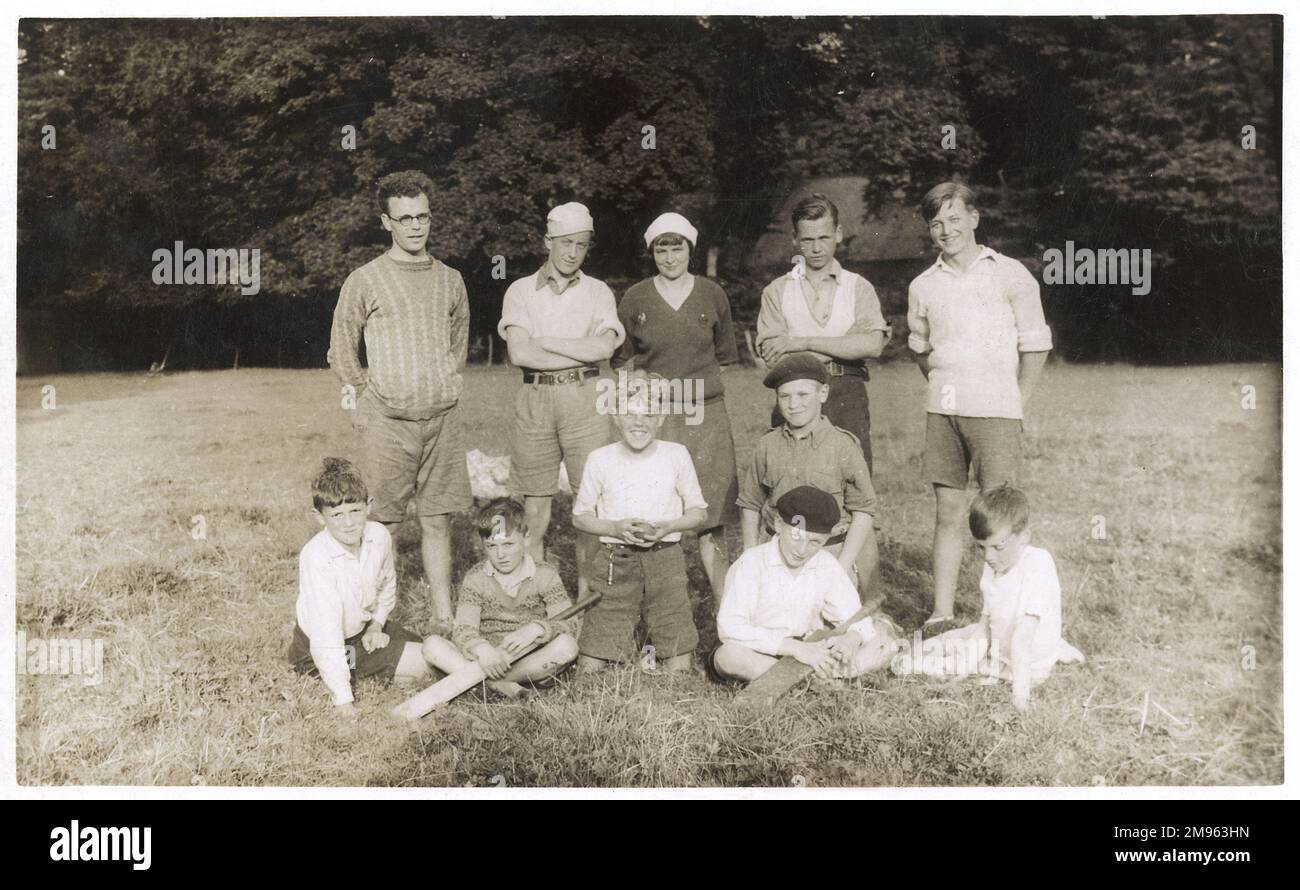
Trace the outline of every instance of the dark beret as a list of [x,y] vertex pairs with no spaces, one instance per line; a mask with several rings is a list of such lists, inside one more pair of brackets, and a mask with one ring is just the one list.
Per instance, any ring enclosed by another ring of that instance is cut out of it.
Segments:
[[769,370],[763,381],[766,387],[776,389],[785,383],[795,380],[806,379],[812,380],[825,385],[829,379],[826,367],[821,360],[811,353],[802,352],[788,355]]
[[776,510],[786,523],[792,525],[801,525],[805,531],[813,533],[829,534],[841,519],[841,511],[835,499],[831,494],[812,486],[803,485],[792,489],[781,496],[776,503]]

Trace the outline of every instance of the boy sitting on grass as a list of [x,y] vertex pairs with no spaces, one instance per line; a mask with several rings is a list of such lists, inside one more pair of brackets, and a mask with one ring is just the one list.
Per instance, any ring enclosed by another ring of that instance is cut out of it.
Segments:
[[[465,657],[476,660],[487,676],[487,687],[511,699],[527,692],[524,683],[539,684],[547,682],[577,658],[577,618],[552,620],[571,605],[559,573],[549,564],[536,562],[529,553],[531,543],[524,508],[513,499],[502,497],[493,500],[478,511],[475,523],[487,557],[467,572],[460,585],[453,640]],[[511,664],[511,659],[537,641],[545,645]],[[450,673],[462,664],[438,662],[440,668]]]
[[847,678],[887,666],[894,652],[898,632],[886,617],[863,617],[842,634],[815,642],[802,639],[812,632],[840,624],[859,610],[858,595],[847,572],[823,547],[840,520],[840,508],[833,495],[812,486],[797,486],[777,499],[778,529],[775,538],[760,546],[747,549],[727,573],[717,622],[720,644],[705,665],[715,679],[751,682],[772,667],[781,656],[789,655],[812,668],[822,678]]
[[821,412],[830,392],[826,367],[820,359],[807,352],[784,357],[764,378],[764,385],[777,392],[777,406],[785,422],[760,437],[746,472],[741,475],[737,503],[741,509],[742,543],[747,551],[778,530],[772,506],[783,494],[798,486],[812,485],[832,495],[843,514],[825,544],[851,578],[856,576],[857,587],[864,603],[875,586],[878,557],[874,518],[878,509],[870,472],[857,437],[831,423]]
[[[919,654],[903,653],[896,658],[891,669],[897,674],[919,673],[943,676],[968,675],[977,664],[980,672],[1012,682],[1012,704],[1020,711],[1027,709],[1031,687],[1045,681],[1056,663],[1082,662],[1085,656],[1062,638],[1060,586],[1053,557],[1044,549],[1030,546],[1028,498],[1021,491],[1004,484],[975,498],[969,510],[969,527],[983,551],[986,564],[980,582],[983,605],[979,622],[926,640]],[[975,657],[959,657],[962,647],[973,643]]]
[[629,392],[617,402],[625,411],[614,416],[622,440],[591,452],[573,506],[573,525],[576,530],[598,536],[601,545],[588,571],[593,591],[603,591],[603,597],[585,617],[579,643],[579,671],[597,671],[609,662],[625,660],[636,655],[635,630],[642,617],[648,626],[649,640],[669,671],[688,670],[698,640],[689,595],[689,583],[680,541],[682,532],[698,528],[707,518],[707,510],[689,450],[679,443],[655,439],[663,420],[663,379],[639,370],[620,379]]
[[296,607],[296,622],[288,658],[296,671],[321,676],[340,714],[354,715],[352,678],[375,677],[385,681],[427,679],[436,660],[456,653],[451,643],[434,635],[424,639],[400,626],[384,627],[396,600],[396,576],[391,536],[383,524],[368,520],[371,501],[365,484],[350,461],[328,457],[313,484],[313,503],[317,520],[323,528],[302,549],[299,560],[300,586]]

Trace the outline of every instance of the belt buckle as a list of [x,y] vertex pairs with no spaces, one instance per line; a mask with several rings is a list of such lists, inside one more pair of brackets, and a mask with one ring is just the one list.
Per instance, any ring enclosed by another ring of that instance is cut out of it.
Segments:
[[844,366],[835,361],[830,361],[828,364],[828,372],[830,376],[844,376],[846,372]]

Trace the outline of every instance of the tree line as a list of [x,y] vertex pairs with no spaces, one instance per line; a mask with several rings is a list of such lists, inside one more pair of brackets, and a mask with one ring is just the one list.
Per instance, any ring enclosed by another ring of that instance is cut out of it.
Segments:
[[[650,271],[639,236],[646,222],[668,208],[687,214],[702,231],[700,252],[718,247],[723,280],[742,320],[753,317],[761,284],[774,273],[744,261],[788,191],[811,176],[860,175],[868,207],[913,206],[930,184],[960,176],[989,198],[980,232],[988,243],[1030,262],[1067,241],[1099,248],[1152,250],[1154,286],[1141,298],[1122,287],[1054,286],[1043,291],[1062,354],[1070,357],[1202,361],[1279,356],[1281,338],[1280,18],[1262,15],[1161,18],[836,18],[690,17],[363,19],[23,20],[19,32],[18,299],[20,339],[57,328],[66,366],[140,368],[170,350],[173,364],[220,366],[242,347],[246,363],[322,365],[332,306],[346,274],[383,248],[372,184],[387,171],[418,167],[439,184],[430,250],[463,271],[475,300],[475,334],[489,337],[507,282],[492,274],[503,265],[513,279],[536,268],[543,217],[552,204],[580,199],[593,210],[599,231],[588,269],[616,286]],[[179,242],[201,248],[259,248],[261,292],[247,296],[236,286],[159,286],[151,277],[154,250]],[[893,286],[881,297],[896,316],[906,290]]]

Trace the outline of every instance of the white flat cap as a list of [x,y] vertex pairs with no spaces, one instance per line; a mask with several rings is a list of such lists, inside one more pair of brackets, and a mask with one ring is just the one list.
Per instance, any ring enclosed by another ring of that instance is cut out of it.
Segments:
[[569,235],[587,231],[594,232],[594,221],[587,207],[581,203],[569,202],[552,208],[547,216],[547,235],[553,237]]
[[654,240],[661,235],[672,233],[681,235],[695,248],[698,235],[697,229],[682,215],[674,212],[669,212],[661,215],[654,220],[645,232],[644,236],[647,248],[651,246]]

